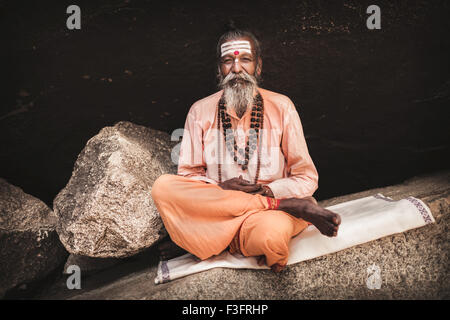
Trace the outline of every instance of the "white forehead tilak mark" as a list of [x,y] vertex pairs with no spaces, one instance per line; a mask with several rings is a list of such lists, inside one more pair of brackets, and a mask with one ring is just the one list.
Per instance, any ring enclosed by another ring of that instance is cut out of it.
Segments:
[[233,54],[237,55],[241,52],[245,52],[251,54],[251,46],[249,41],[242,40],[240,41],[230,41],[226,42],[221,45],[221,57],[228,54]]

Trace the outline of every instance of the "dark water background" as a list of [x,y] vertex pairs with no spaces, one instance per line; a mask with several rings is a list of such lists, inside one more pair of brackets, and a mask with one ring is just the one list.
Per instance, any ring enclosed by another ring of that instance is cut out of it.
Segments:
[[[409,177],[448,168],[449,154],[450,48],[449,1],[245,1],[28,1],[0,1],[1,62],[0,119],[0,176],[51,205],[54,197],[68,182],[77,156],[88,140],[106,126],[125,120],[171,133],[174,129],[183,127],[187,112],[193,102],[216,91],[215,66],[215,44],[229,18],[254,31],[263,44],[263,88],[288,95],[295,103],[301,117],[309,149],[320,175],[317,198],[321,199],[401,182]],[[70,31],[66,27],[66,7],[72,3],[81,7],[81,30]],[[366,9],[371,3],[381,7],[381,30],[368,30]]]

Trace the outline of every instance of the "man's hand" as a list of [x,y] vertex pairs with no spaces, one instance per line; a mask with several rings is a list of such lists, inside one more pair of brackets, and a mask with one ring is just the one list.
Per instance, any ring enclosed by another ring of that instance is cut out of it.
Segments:
[[253,192],[250,193],[254,194],[259,194],[268,197],[275,198],[275,197],[272,191],[269,186],[263,185],[260,190]]
[[233,178],[218,184],[222,189],[227,190],[233,190],[242,191],[248,193],[254,193],[260,191],[262,187],[261,184],[253,184],[246,180],[242,178],[242,174],[239,178]]

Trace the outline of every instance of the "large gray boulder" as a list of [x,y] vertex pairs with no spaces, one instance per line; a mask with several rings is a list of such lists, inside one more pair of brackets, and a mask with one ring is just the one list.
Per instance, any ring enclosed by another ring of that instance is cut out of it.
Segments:
[[4,296],[7,290],[41,279],[48,275],[51,271],[60,266],[67,256],[67,252],[59,240],[55,229],[56,217],[50,208],[40,200],[24,192],[18,187],[11,185],[5,180],[0,178],[0,298]]
[[76,161],[72,175],[67,185],[54,200],[54,210],[58,218],[57,229],[60,239],[68,251],[73,254],[97,258],[121,258],[131,256],[149,247],[167,234],[160,217],[151,197],[151,188],[155,180],[163,173],[176,173],[176,166],[171,159],[172,144],[169,134],[127,122],[120,122],[111,127],[105,127],[95,136],[89,140]]

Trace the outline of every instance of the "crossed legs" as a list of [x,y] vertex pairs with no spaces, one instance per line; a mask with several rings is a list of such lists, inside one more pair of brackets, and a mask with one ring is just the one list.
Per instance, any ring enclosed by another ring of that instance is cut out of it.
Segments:
[[[238,251],[247,256],[257,256],[264,257],[267,265],[275,271],[279,271],[286,265],[289,254],[289,243],[292,237],[298,234],[309,225],[306,221],[289,213],[278,210],[272,210],[266,197],[233,190],[223,190],[219,186],[181,176],[164,174],[157,179],[152,188],[152,197],[173,243],[169,244],[161,244],[160,248],[163,258],[170,258],[171,253],[182,254],[185,250],[195,255],[201,259],[205,259],[226,249],[236,239],[239,245]],[[310,202],[316,203],[313,197],[309,197]]]

